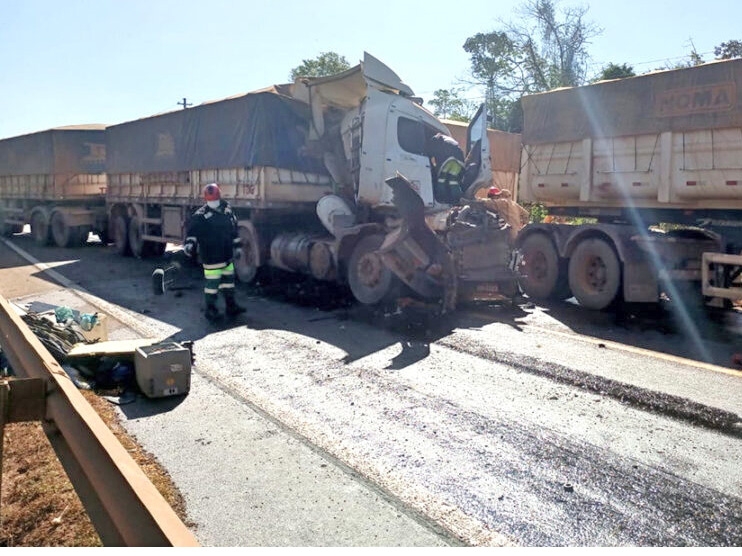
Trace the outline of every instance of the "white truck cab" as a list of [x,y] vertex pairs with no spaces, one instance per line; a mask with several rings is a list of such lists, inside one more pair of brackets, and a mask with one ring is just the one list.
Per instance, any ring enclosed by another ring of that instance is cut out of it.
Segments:
[[437,300],[445,311],[454,308],[458,297],[495,299],[515,293],[515,278],[509,267],[511,255],[508,237],[496,215],[490,214],[475,196],[477,190],[491,185],[492,175],[485,109],[482,105],[469,126],[466,145],[459,145],[462,152],[443,141],[437,153],[431,139],[439,133],[451,137],[449,129],[432,114],[392,70],[366,52],[362,63],[336,76],[300,79],[292,85],[292,96],[310,106],[312,119],[307,139],[313,151],[322,153],[325,166],[337,185],[337,193],[323,197],[317,204],[317,215],[331,237],[306,239],[315,245],[308,258],[314,260],[312,253],[332,254],[334,264],[345,276],[353,294],[362,304],[376,304],[397,296],[404,288],[427,300]]
[[[435,210],[449,208],[449,204],[436,199],[434,195],[434,177],[427,145],[430,138],[439,132],[450,136],[449,131],[422,103],[391,69],[366,52],[363,63],[338,75],[322,78],[304,79],[294,85],[293,96],[311,105],[313,118],[310,140],[331,140],[328,122],[332,117],[333,111],[344,111],[339,130],[357,204],[376,208],[393,207],[392,190],[384,181],[398,173],[403,175],[421,198],[426,208]],[[470,124],[467,145],[461,146],[466,156],[471,149],[478,150],[470,159],[479,161],[479,170],[472,183],[482,184],[490,179],[491,172],[485,110],[483,105]]]

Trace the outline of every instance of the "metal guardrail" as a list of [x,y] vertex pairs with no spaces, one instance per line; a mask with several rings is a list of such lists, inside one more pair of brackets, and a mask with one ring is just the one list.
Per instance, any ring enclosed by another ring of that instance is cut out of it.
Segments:
[[80,392],[66,373],[7,301],[0,296],[0,345],[16,375],[22,378],[42,380],[45,385],[42,426],[105,546],[199,546],[196,539]]

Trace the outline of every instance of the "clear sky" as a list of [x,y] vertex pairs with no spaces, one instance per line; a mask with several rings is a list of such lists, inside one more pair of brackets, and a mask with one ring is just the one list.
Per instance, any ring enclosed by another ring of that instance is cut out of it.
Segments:
[[[355,66],[367,51],[391,67],[418,95],[429,101],[436,89],[458,87],[469,71],[469,60],[462,47],[468,36],[501,28],[499,20],[515,20],[521,0],[467,0],[463,2],[384,0],[357,2],[345,0],[0,0],[0,139],[64,125],[91,123],[115,124],[175,109],[182,98],[197,104],[287,81],[291,69],[323,52],[335,51]],[[588,5],[587,19],[604,30],[589,45],[595,74],[609,62],[631,64],[638,74],[688,57],[692,43],[705,60],[712,60],[714,46],[731,39],[742,40],[742,2],[735,0],[698,1],[615,0],[559,1],[561,7]]]

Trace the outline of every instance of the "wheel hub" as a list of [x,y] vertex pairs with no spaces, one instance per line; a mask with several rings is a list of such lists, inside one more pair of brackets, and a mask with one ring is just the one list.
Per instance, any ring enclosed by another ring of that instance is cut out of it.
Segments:
[[592,287],[596,290],[602,290],[605,286],[607,279],[607,270],[604,262],[599,258],[592,258],[588,267],[588,281],[591,287]]
[[378,256],[372,253],[365,253],[360,259],[358,265],[358,276],[362,284],[369,287],[373,287],[379,284],[382,276],[383,264]]

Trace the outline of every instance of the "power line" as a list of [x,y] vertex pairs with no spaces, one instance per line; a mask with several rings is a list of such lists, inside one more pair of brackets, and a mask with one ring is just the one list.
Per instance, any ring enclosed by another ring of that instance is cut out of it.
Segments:
[[[631,66],[638,66],[657,63],[668,62],[675,60],[685,59],[689,58],[691,54],[690,53],[685,55],[679,56],[669,57],[641,62],[625,62]],[[608,62],[594,62],[590,64],[593,66],[604,66],[608,64]],[[710,54],[714,54],[714,51],[709,51],[705,52],[696,53],[700,56],[704,56]]]

